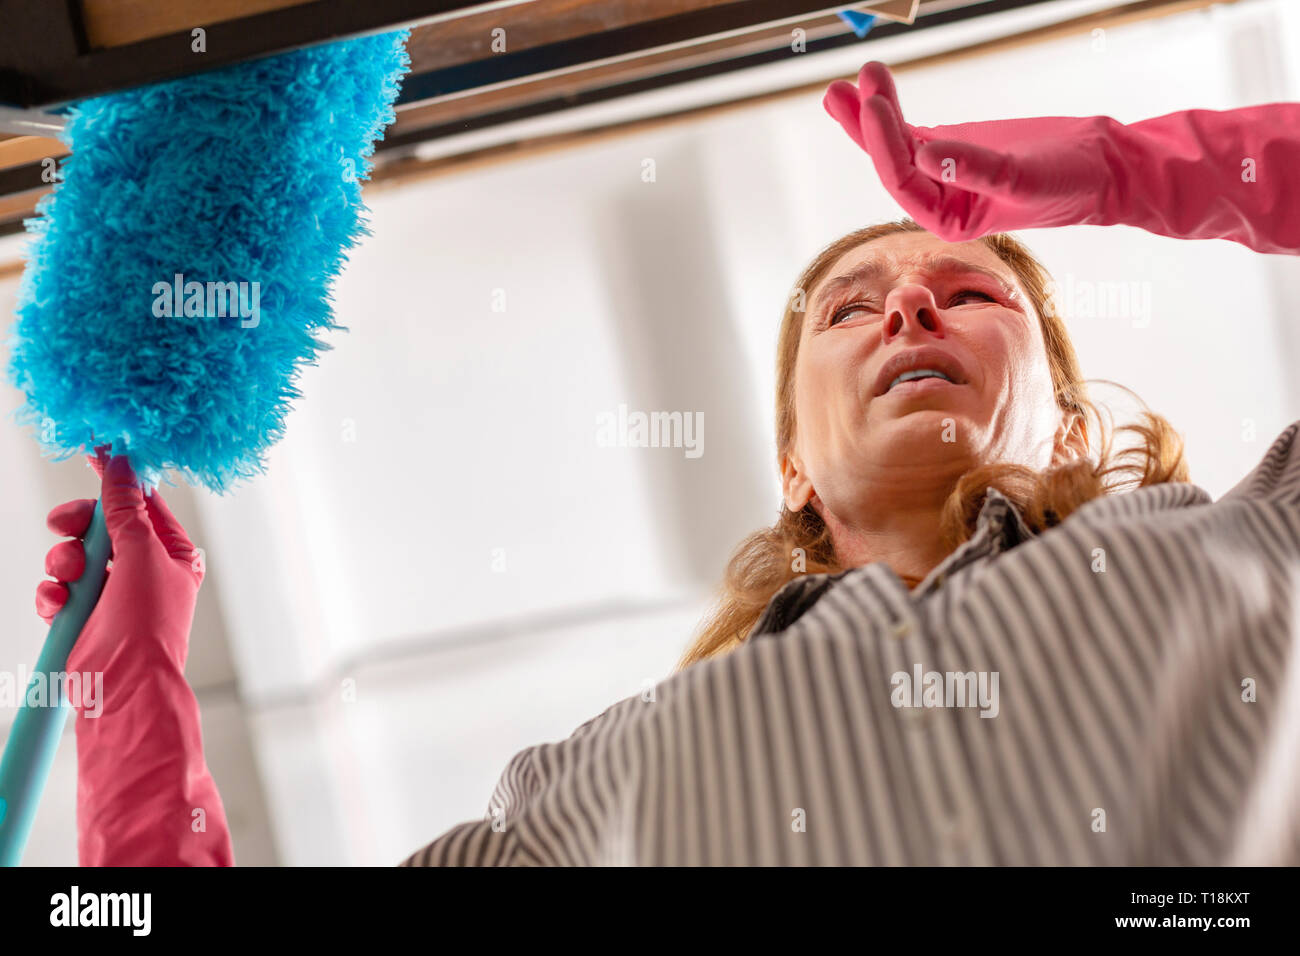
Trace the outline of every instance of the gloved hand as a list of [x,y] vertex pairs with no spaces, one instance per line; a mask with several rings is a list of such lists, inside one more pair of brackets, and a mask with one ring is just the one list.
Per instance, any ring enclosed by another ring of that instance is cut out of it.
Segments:
[[[204,569],[196,549],[157,491],[145,497],[126,456],[101,456],[91,461],[102,478],[101,502],[112,547],[112,562],[99,600],[68,658],[68,673],[102,674],[101,713],[76,701],[78,852],[82,866],[233,865],[233,854],[221,798],[204,762],[198,705],[184,675],[190,629]],[[59,582],[43,581],[37,587],[36,608],[47,624],[68,600],[66,582],[81,577],[86,563],[81,537],[88,528],[95,502],[85,498],[54,507],[46,522],[52,531],[75,538],[55,545],[47,554],[45,568]]]
[[823,101],[825,108],[872,158],[883,185],[918,224],[947,241],[963,241],[996,232],[1039,227],[1127,224],[1176,238],[1233,240],[1260,252],[1300,254],[1300,103],[1276,103],[1227,111],[1187,110],[1127,125],[1105,116],[1010,119],[930,127],[912,126],[904,120],[891,75],[882,62],[864,64],[856,86],[843,80],[830,84]]

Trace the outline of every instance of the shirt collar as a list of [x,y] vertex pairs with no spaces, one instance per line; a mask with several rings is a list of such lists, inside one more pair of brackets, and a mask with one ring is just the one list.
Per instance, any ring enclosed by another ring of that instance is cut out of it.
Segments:
[[[990,558],[1038,535],[1026,523],[1020,509],[1002,492],[990,485],[978,514],[973,534],[935,567],[911,593],[914,598],[920,598],[937,589],[947,576],[971,564]],[[804,613],[837,581],[855,572],[861,572],[863,568],[851,568],[839,572],[801,575],[783,586],[771,599],[750,633],[749,637],[780,632],[790,626]]]

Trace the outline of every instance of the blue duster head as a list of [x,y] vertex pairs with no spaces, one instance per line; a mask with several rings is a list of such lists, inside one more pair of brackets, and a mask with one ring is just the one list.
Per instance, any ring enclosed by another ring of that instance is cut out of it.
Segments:
[[155,484],[165,468],[218,492],[264,469],[265,451],[281,437],[300,369],[329,347],[319,336],[335,324],[328,292],[352,245],[367,232],[361,194],[376,139],[391,121],[401,78],[409,67],[405,30],[332,43],[80,102],[73,107],[63,137],[71,151],[58,183],[26,225],[32,236],[10,346],[9,378],[27,396],[17,418],[33,426],[46,453],[62,459],[110,442],[115,453],[127,452],[139,476]]

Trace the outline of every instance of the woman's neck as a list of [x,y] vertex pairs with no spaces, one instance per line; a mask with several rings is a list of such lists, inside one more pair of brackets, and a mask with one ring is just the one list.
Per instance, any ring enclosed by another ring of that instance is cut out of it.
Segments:
[[942,506],[933,504],[925,507],[892,509],[877,521],[846,523],[827,510],[823,515],[831,536],[837,558],[843,567],[857,567],[876,562],[884,562],[911,588],[917,584],[951,552],[940,534]]

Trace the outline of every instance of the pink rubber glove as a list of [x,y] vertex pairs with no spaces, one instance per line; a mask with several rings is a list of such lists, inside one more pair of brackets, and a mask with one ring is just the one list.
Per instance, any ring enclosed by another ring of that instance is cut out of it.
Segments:
[[[203,571],[200,555],[157,491],[146,498],[125,456],[115,456],[107,464],[91,459],[103,482],[101,496],[113,557],[101,596],[68,659],[68,673],[102,674],[101,714],[75,700],[78,767],[78,853],[82,866],[233,865],[233,854],[222,802],[204,759],[197,702],[184,676],[190,630]],[[80,536],[87,530],[95,502],[88,499],[68,502],[51,510],[46,523],[52,531],[75,538],[53,546],[46,556],[46,572],[63,582],[79,578],[86,560]],[[68,600],[66,585],[44,580],[37,587],[36,608],[47,624]]]
[[1105,116],[1010,119],[931,127],[910,126],[903,117],[891,75],[882,62],[864,64],[856,86],[843,80],[829,85],[823,106],[873,159],[882,184],[919,225],[949,242],[1023,228],[1126,224],[1174,238],[1232,240],[1260,252],[1300,254],[1300,103],[1277,103],[1226,111],[1186,110],[1127,125]]

